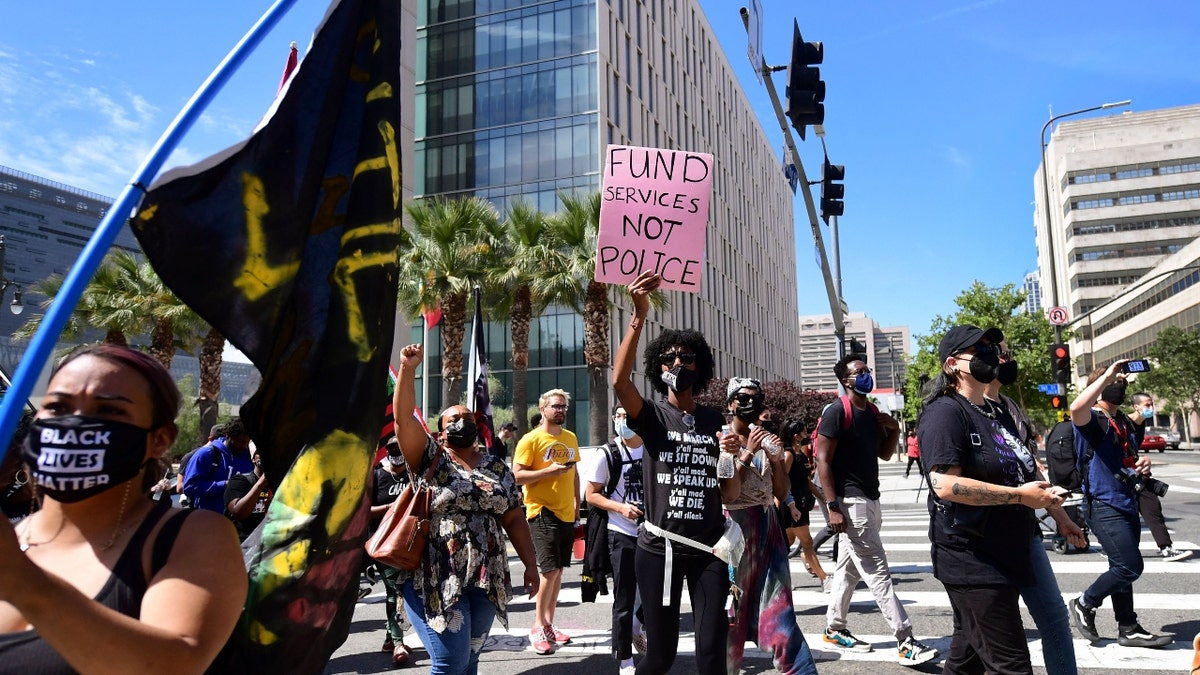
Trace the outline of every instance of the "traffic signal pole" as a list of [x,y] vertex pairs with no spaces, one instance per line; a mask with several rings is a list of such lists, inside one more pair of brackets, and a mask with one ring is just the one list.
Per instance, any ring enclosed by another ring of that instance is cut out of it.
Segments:
[[[817,211],[807,177],[771,76],[774,69],[767,64],[764,58],[760,64],[753,64],[761,73],[789,153],[796,167],[814,242],[820,259],[821,269],[838,343],[839,358],[842,354],[845,331],[845,317],[843,313],[843,303],[835,286],[829,261],[819,223]],[[740,11],[743,24],[749,35],[749,12],[744,6]]]

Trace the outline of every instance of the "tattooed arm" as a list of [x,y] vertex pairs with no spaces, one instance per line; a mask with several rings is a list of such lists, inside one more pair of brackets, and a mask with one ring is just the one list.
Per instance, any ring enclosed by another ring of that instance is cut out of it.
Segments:
[[931,468],[929,474],[932,489],[936,496],[943,500],[972,505],[987,506],[994,505],[1019,504],[1032,508],[1044,508],[1048,506],[1061,504],[1063,498],[1055,494],[1050,483],[1043,481],[1033,481],[1017,487],[1003,486],[961,476],[961,466],[938,465]]

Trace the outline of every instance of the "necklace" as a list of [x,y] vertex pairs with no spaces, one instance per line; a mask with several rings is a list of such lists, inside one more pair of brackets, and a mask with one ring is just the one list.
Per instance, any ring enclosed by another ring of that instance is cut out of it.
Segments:
[[38,511],[31,515],[27,526],[24,531],[19,543],[19,547],[22,552],[26,552],[32,547],[44,545],[52,542],[60,535],[63,530],[65,522],[65,518],[60,515],[59,524],[57,529],[54,534],[47,539],[39,542],[34,542],[30,540],[32,535],[32,530],[34,523],[34,517],[41,513]]
[[112,548],[120,536],[124,533],[126,526],[124,523],[124,519],[129,499],[129,495],[134,481],[129,481],[123,495],[121,504],[118,513],[116,526],[112,534],[105,544],[99,548],[102,551],[106,551]]
[[966,400],[969,405],[985,417],[992,420],[996,420],[996,415],[990,402],[985,399],[983,404],[987,407],[987,411],[977,405],[968,398],[963,396],[964,400]]

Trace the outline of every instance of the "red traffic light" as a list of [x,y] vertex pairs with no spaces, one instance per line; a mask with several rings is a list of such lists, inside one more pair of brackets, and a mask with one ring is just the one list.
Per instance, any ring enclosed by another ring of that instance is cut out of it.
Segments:
[[1054,358],[1058,359],[1069,358],[1069,351],[1068,347],[1064,344],[1057,344],[1052,349],[1052,353]]

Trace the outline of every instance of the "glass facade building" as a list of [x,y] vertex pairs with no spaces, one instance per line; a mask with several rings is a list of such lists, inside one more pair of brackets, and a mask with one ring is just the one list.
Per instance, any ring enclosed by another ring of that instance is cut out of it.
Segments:
[[[607,144],[644,146],[713,153],[715,161],[703,276],[700,293],[668,293],[669,308],[653,311],[642,338],[644,345],[666,327],[700,329],[713,348],[718,375],[800,380],[798,321],[793,225],[793,197],[782,174],[779,161],[696,0],[415,0],[413,197],[480,195],[502,210],[509,200],[520,196],[547,213],[558,209],[558,192],[597,192]],[[581,318],[566,308],[553,308],[531,325],[529,397],[533,406],[539,393],[555,387],[571,391],[573,406],[567,426],[583,436],[590,407]],[[505,388],[492,403],[511,405],[511,357],[508,325],[488,325],[489,368]],[[614,355],[629,315],[628,302],[613,288],[610,347]],[[430,394],[440,391],[440,376],[430,379]]]

